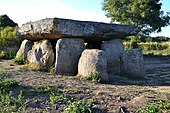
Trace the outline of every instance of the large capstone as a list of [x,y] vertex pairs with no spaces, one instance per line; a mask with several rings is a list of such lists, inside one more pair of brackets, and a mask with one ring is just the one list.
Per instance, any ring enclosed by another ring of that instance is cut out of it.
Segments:
[[145,75],[145,70],[144,66],[143,55],[141,51],[141,49],[131,49],[133,50],[125,51],[122,53],[120,59],[121,57],[121,72],[122,76],[127,76],[137,78],[141,78],[139,77],[143,78]]
[[23,57],[25,61],[27,58],[27,53],[30,49],[31,50],[33,43],[33,42],[26,39],[22,41],[20,48],[17,53],[16,56],[16,58]]
[[37,21],[33,22],[29,22],[25,24],[22,25],[18,30],[17,34],[23,38],[26,38],[30,40],[35,40],[46,39],[48,36],[48,39],[70,38],[74,37],[77,38],[82,38],[86,41],[84,42],[91,42],[102,41],[110,39],[120,38],[124,38],[126,36],[135,35],[141,30],[137,27],[127,25],[113,24],[111,24],[98,22],[82,21],[72,20],[68,19],[54,18],[47,18]]
[[105,52],[107,60],[108,73],[109,72],[117,74],[120,74],[120,54],[124,51],[124,47],[121,39],[110,39],[112,40],[104,41],[101,45],[101,49]]
[[108,81],[107,68],[107,59],[105,55],[105,52],[101,50],[95,49],[87,49],[85,50],[84,50],[80,58],[78,66],[78,75],[86,78],[87,76],[87,78],[96,74],[100,74],[98,75],[103,79],[101,80]]
[[64,39],[60,39],[57,41],[56,48],[56,61],[55,65],[57,74],[72,75],[76,75],[78,71],[78,62],[82,52],[85,48],[84,41],[83,39],[75,38],[62,38]]
[[49,67],[53,64],[54,60],[54,54],[51,43],[49,42],[51,41],[46,40],[42,40],[40,41],[34,42],[34,44],[32,48],[33,49],[29,51],[27,55],[27,62],[28,60],[27,65],[28,65],[30,69],[37,70],[45,70],[49,69]]

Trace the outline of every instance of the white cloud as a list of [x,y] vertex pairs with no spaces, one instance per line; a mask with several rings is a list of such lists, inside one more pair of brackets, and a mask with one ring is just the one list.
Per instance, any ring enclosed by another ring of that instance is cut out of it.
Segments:
[[20,25],[23,25],[21,24],[31,21],[29,20],[33,21],[45,18],[51,18],[56,17],[61,18],[65,18],[79,20],[90,21],[109,22],[110,22],[110,18],[109,20],[106,16],[105,18],[104,12],[90,12],[82,10],[77,9],[70,6],[61,1],[57,0],[19,0],[15,0],[15,2],[4,2],[0,3],[0,8],[1,14],[6,14],[12,19]]

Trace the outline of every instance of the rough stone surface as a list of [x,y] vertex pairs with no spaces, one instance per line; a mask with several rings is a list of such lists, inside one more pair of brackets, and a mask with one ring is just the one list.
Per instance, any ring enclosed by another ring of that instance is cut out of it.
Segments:
[[46,38],[51,39],[68,38],[72,37],[77,38],[82,38],[86,41],[101,41],[116,38],[123,38],[126,36],[135,35],[141,30],[137,27],[125,25],[113,24],[102,23],[100,22],[80,21],[67,19],[55,18],[47,18],[37,21],[33,22],[29,22],[25,24],[22,25],[19,29],[17,33],[20,36],[24,38],[26,38],[30,40],[37,40]]
[[125,51],[122,53],[120,59],[121,57],[121,73],[123,76],[136,77],[134,78],[143,77],[145,76],[145,70],[144,66],[143,55],[141,51],[141,49],[132,49],[134,50]]
[[34,42],[34,44],[32,48],[33,49],[29,51],[27,55],[28,65],[30,69],[37,70],[45,70],[49,69],[49,67],[53,64],[54,60],[54,54],[51,43],[49,42],[51,41],[46,40],[42,40],[40,41]]
[[120,54],[124,51],[124,47],[121,39],[110,39],[112,40],[104,41],[101,45],[101,49],[105,52],[107,60],[108,73],[109,72],[111,72],[116,74],[120,74]]
[[94,74],[99,73],[101,77],[104,81],[108,81],[107,68],[107,60],[105,54],[105,52],[101,50],[95,49],[88,49],[84,50],[80,58],[78,66],[78,75],[84,77],[88,77],[92,75],[90,74]]
[[58,74],[71,75],[75,75],[77,74],[78,62],[82,52],[85,48],[84,41],[83,39],[73,38],[62,38],[64,39],[59,39],[56,44],[56,63],[55,63],[57,75]]
[[16,56],[16,58],[21,57],[19,56],[23,55],[25,61],[27,58],[27,53],[30,49],[31,50],[33,43],[33,42],[26,39],[22,41],[20,48],[17,53]]

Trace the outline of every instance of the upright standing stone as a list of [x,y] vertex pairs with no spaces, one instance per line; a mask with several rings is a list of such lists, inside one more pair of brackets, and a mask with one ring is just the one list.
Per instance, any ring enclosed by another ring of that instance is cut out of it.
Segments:
[[121,55],[121,74],[124,76],[128,76],[136,78],[140,77],[144,77],[145,75],[145,70],[144,66],[143,55],[141,51],[141,49],[137,48],[139,49],[135,49],[123,52]]
[[40,41],[34,42],[34,44],[32,48],[33,49],[29,51],[27,55],[27,57],[28,63],[27,63],[30,69],[37,70],[45,70],[49,69],[49,67],[53,64],[54,60],[54,54],[51,43],[49,42],[51,41],[46,40],[42,40]]
[[108,81],[107,68],[107,58],[106,60],[105,52],[101,50],[95,49],[87,49],[85,50],[84,50],[80,58],[78,66],[78,75],[84,77],[89,77],[93,74],[99,74],[104,81]]
[[60,39],[57,41],[56,48],[56,64],[55,62],[56,70],[57,74],[74,75],[76,75],[77,74],[78,62],[82,52],[85,48],[84,41],[83,39],[75,38],[62,38],[64,39]]
[[22,41],[20,48],[17,53],[16,56],[16,58],[20,57],[22,54],[25,61],[27,58],[27,53],[30,49],[31,50],[33,43],[33,42],[26,39]]
[[120,56],[121,52],[125,51],[124,50],[124,47],[121,39],[110,39],[112,40],[105,41],[101,44],[101,48],[105,53],[107,58],[107,62],[108,72],[112,72],[118,74],[116,73],[120,74]]

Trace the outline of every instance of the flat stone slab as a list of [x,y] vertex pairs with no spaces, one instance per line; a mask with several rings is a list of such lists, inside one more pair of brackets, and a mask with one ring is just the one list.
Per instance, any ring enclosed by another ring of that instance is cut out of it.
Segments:
[[33,22],[29,22],[25,24],[22,25],[18,30],[17,35],[23,38],[25,38],[31,40],[50,39],[69,38],[73,37],[76,38],[82,38],[86,41],[102,41],[110,39],[119,38],[123,38],[126,36],[135,35],[141,30],[137,27],[125,25],[115,24],[110,24],[98,22],[84,21],[80,21],[68,19],[54,18],[47,18],[37,21]]

